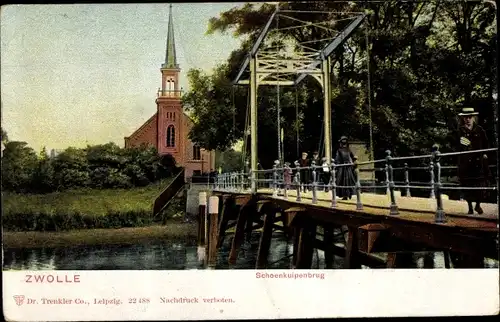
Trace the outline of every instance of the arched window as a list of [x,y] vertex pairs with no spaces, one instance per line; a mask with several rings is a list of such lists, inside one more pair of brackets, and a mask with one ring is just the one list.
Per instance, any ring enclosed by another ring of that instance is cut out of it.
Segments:
[[167,128],[166,142],[166,146],[169,147],[175,147],[175,130],[174,125],[169,125]]
[[201,151],[199,146],[197,145],[193,145],[193,160],[201,160]]

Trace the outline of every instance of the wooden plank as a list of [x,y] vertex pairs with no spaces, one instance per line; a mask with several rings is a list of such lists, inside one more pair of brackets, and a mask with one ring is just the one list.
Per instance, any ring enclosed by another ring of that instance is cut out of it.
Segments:
[[291,213],[306,212],[307,210],[307,208],[305,207],[291,207],[284,210],[285,213]]
[[[467,203],[463,201],[453,200],[449,200],[445,198],[443,201],[443,208],[448,216],[458,216],[468,218],[494,222],[498,219],[498,204],[482,203],[482,207],[484,212],[482,215],[467,215],[468,208]],[[433,218],[436,210],[436,200],[429,198],[407,197],[396,195],[396,203],[400,211],[405,212],[415,212],[419,214],[425,213],[429,216]],[[387,195],[375,194],[365,192],[361,194],[361,200],[364,207],[375,208],[381,210],[383,214],[388,215],[389,213],[390,200]],[[331,207],[331,193],[326,193],[318,190],[317,195],[319,203],[323,203],[327,207]],[[349,207],[356,210],[356,195],[350,200],[337,200],[338,208]],[[304,204],[311,203],[312,197],[312,192],[300,193]],[[288,194],[288,201],[295,201],[296,195],[296,190],[290,190]],[[259,189],[259,193],[268,195],[272,195],[272,189]],[[284,197],[274,198],[284,200]]]
[[[435,224],[433,217],[423,221],[405,219],[402,211],[399,216],[375,215],[366,212],[371,210],[366,206],[363,213],[354,209],[348,210],[328,208],[321,205],[304,205],[295,201],[289,201],[276,199],[274,200],[281,208],[289,208],[299,206],[308,208],[307,215],[312,218],[318,221],[332,223],[336,225],[340,225],[361,226],[372,223],[381,223],[390,225],[395,232],[401,231],[400,238],[411,243],[420,243],[434,249],[457,249],[461,252],[471,253],[480,252],[486,257],[498,258],[495,239],[498,231],[496,227],[496,223],[483,225],[479,228],[474,224],[472,219],[466,218],[460,218],[451,220],[445,225],[439,224]],[[430,239],[425,234],[429,232],[432,232]]]

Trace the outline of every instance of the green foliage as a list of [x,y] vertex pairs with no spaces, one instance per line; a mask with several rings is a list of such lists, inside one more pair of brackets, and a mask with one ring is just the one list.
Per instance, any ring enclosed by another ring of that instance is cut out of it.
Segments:
[[9,141],[7,133],[2,127],[1,129],[1,142],[5,144]]
[[162,180],[146,187],[127,189],[82,189],[44,194],[21,194],[6,192],[3,197],[3,229],[10,231],[58,231],[74,229],[109,228],[146,226],[153,223],[153,220],[164,220],[174,217],[185,205],[175,201],[168,207],[167,212],[162,218],[152,218],[152,205],[159,192],[169,184],[169,180]]
[[222,169],[222,172],[232,172],[239,171],[243,170],[242,165],[242,156],[241,152],[231,149],[221,152],[217,151],[216,154],[216,160],[215,160],[217,167]]
[[9,141],[2,155],[2,187],[7,190],[17,192],[44,193],[84,187],[93,188],[128,188],[136,186],[145,186],[160,179],[169,177],[178,172],[172,155],[159,156],[156,149],[146,146],[123,149],[112,143],[90,146],[82,149],[71,147],[66,149],[56,156],[52,158],[48,156],[44,147],[38,156],[25,142]]
[[29,191],[31,184],[37,165],[38,160],[36,152],[32,148],[28,147],[26,142],[12,141],[8,141],[5,146],[2,157],[2,188],[7,190],[18,191]]
[[[334,143],[342,134],[368,143],[372,124],[375,158],[383,157],[386,149],[392,150],[394,155],[427,154],[432,144],[439,143],[442,151],[452,150],[457,122],[457,111],[464,104],[472,106],[480,112],[480,123],[486,130],[491,142],[494,138],[494,99],[496,61],[495,56],[496,24],[494,7],[487,3],[464,1],[446,2],[436,0],[421,2],[336,2],[332,1],[280,3],[281,9],[368,12],[367,23],[354,32],[350,38],[332,54],[332,134]],[[217,67],[212,75],[206,75],[198,71],[190,71],[191,90],[185,97],[196,123],[191,132],[192,138],[206,148],[228,149],[236,140],[243,138],[248,104],[248,89],[239,85],[235,92],[235,110],[232,106],[230,81],[234,79],[246,54],[274,9],[274,5],[266,4],[259,6],[244,4],[210,19],[207,34],[232,30],[235,36],[243,38],[241,47],[229,56],[226,64]],[[320,85],[311,77],[307,77],[298,88],[280,86],[281,123],[284,128],[285,159],[294,160],[302,150],[311,151],[321,146],[323,111],[323,96]],[[258,146],[259,162],[268,169],[277,155],[277,86],[260,86],[258,93]],[[323,28],[285,28],[298,25],[292,19],[279,19],[279,31],[275,31],[274,43],[289,41],[293,43],[329,38],[336,34]],[[340,31],[350,22],[337,16],[287,12],[286,15],[296,19],[321,22],[327,27]],[[367,92],[367,64],[369,64],[371,92]],[[320,49],[326,42],[308,43],[311,48]],[[368,32],[369,58],[367,61],[366,28]],[[368,94],[371,99],[371,118],[368,106]],[[297,128],[299,132],[299,151],[297,151]],[[297,101],[298,115],[294,109]]]

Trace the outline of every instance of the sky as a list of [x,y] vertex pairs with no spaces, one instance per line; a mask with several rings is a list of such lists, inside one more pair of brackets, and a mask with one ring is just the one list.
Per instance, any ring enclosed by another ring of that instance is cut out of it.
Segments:
[[[2,6],[0,11],[2,128],[6,130],[10,140],[25,141],[38,152],[44,145],[48,150],[114,142],[123,147],[124,137],[131,134],[156,112],[156,91],[161,85],[160,67],[165,58],[169,4],[72,4],[68,5],[16,5]],[[243,4],[242,3],[202,3],[172,4],[177,61],[182,70],[180,84],[185,90],[189,88],[187,73],[190,68],[200,68],[209,73],[217,64],[224,62],[233,50],[239,47],[241,41],[233,37],[232,33],[205,35],[210,17],[217,17],[222,12]]]

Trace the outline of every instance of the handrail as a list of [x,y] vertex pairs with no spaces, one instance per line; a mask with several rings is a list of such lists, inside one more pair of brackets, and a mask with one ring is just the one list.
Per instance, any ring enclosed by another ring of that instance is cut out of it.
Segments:
[[[337,188],[353,189],[351,193],[356,194],[356,209],[362,209],[361,195],[362,189],[386,189],[390,199],[390,215],[398,215],[399,212],[395,196],[395,189],[405,189],[405,196],[410,196],[410,189],[429,190],[429,197],[435,199],[437,204],[435,218],[436,223],[445,223],[446,219],[443,207],[442,192],[449,190],[497,190],[497,186],[469,187],[442,182],[442,170],[456,169],[458,166],[441,166],[441,158],[465,154],[493,152],[499,150],[495,148],[447,153],[440,153],[438,146],[433,146],[432,153],[423,155],[399,157],[392,157],[391,152],[386,150],[386,158],[377,160],[342,164],[335,164],[335,160],[331,160],[331,165],[316,165],[314,160],[310,166],[302,167],[295,160],[293,168],[287,165],[281,168],[276,160],[272,169],[256,170],[255,186],[257,190],[264,186],[272,189],[274,198],[279,196],[283,190],[283,196],[287,197],[288,190],[293,189],[297,191],[296,200],[301,202],[301,190],[307,189],[312,191],[312,203],[317,203],[317,189],[326,188],[332,191],[332,208],[337,207],[336,194]],[[215,180],[215,189],[226,191],[248,191],[251,186],[251,172],[243,172],[238,172],[218,174]],[[360,165],[385,163],[385,167],[371,169],[371,171],[385,171],[385,180],[383,185],[362,185],[358,174],[364,169],[359,169]],[[350,166],[354,171],[354,179],[351,185],[339,186],[335,179],[337,171],[341,168]],[[416,169],[428,171],[430,178],[430,182],[410,181],[409,172]],[[429,166],[410,167],[406,162],[403,167],[393,167],[394,163],[400,161],[414,160],[416,159],[429,159]],[[330,175],[328,183],[318,181],[319,174],[317,170],[327,168]],[[404,181],[394,179],[394,170],[404,170]],[[310,174],[313,179],[309,182],[300,181],[301,172]],[[272,173],[272,177],[267,176]]]
[[182,168],[182,170],[176,175],[172,181],[156,198],[153,205],[153,217],[160,213],[162,209],[166,206],[185,184],[184,174],[186,169]]

